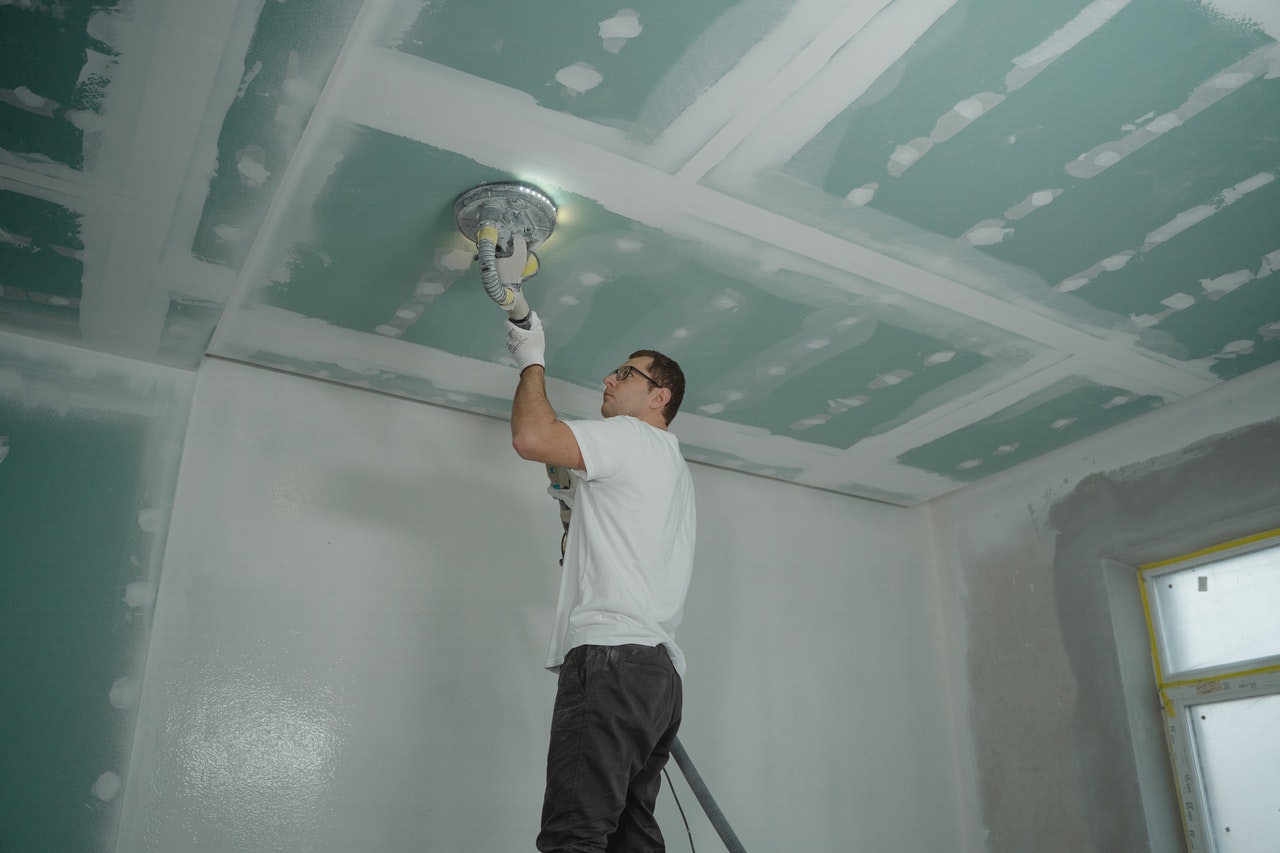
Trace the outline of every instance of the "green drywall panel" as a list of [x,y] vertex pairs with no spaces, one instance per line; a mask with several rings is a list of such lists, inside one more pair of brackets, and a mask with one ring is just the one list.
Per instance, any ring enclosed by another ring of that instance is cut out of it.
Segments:
[[[568,285],[549,289],[542,303],[551,319],[555,345],[547,350],[553,373],[584,387],[602,387],[604,375],[637,349],[658,349],[681,363],[686,372],[687,392],[682,408],[687,412],[712,399],[724,376],[759,351],[798,332],[811,306],[764,289],[762,280],[743,277],[727,256],[695,241],[677,239],[655,229],[631,223],[583,199],[574,199],[573,235],[546,255],[549,263],[563,263]],[[575,284],[592,272],[603,275],[603,282],[583,288]],[[559,305],[561,297],[573,300],[570,306]],[[530,300],[540,298],[533,290]]]
[[243,62],[244,75],[235,99],[224,119],[217,142],[217,163],[191,250],[198,259],[238,268],[245,259],[319,95],[326,82],[361,3],[350,0],[312,0],[306,3],[265,2]]
[[0,325],[27,328],[56,323],[73,325],[78,317],[78,306],[82,291],[83,267],[79,254],[84,248],[80,236],[81,216],[61,205],[15,192],[0,190],[0,228],[7,236],[0,244]]
[[[1042,71],[1023,88],[1007,94],[1004,78],[1014,68],[1013,59],[1043,41],[1086,4],[1085,0],[1050,5],[1003,1],[964,3],[933,27],[946,34],[949,16],[963,17],[967,37],[938,43],[926,35],[902,60],[902,78],[890,97],[867,104],[857,102],[795,158],[786,171],[816,182],[837,198],[872,181],[880,183],[871,206],[931,232],[958,237],[981,221],[998,216],[1034,191],[1083,183],[1061,169],[1101,141],[1122,136],[1122,128],[1151,111],[1175,110],[1195,87],[1268,41],[1265,34],[1235,26],[1205,26],[1211,13],[1195,4],[1134,0],[1107,24]],[[930,135],[936,122],[956,104],[985,91],[1008,97],[951,138],[938,143],[898,178],[886,171],[889,158],[899,144]],[[1178,209],[1167,200],[1131,197],[1112,189],[1117,204],[1139,207],[1158,218],[1162,209],[1170,219]],[[1064,250],[1101,251],[1089,241],[1061,241]],[[1252,120],[1262,130],[1275,125],[1275,111]],[[1169,55],[1179,56],[1177,64],[1163,61]],[[1044,163],[1061,165],[1046,174]],[[1143,70],[1159,66],[1158,76]],[[817,152],[835,150],[834,158]]]
[[[38,294],[63,298],[65,300],[80,299],[83,263],[78,258],[33,245],[18,246],[11,243],[0,243],[0,280],[5,288],[16,287],[21,288],[31,295]],[[70,307],[56,304],[51,307]]]
[[157,579],[194,377],[60,345],[0,333],[0,489],[0,563],[4,568],[4,593],[0,598],[0,685],[0,740],[5,746],[0,767],[0,850],[24,853],[39,851],[112,851],[133,734],[134,715],[150,622],[150,593]]
[[[1268,269],[1264,257],[1280,248],[1280,171],[1277,179],[1226,206],[1218,199],[1219,210],[1178,237],[1137,256],[1119,270],[1103,272],[1074,293],[1087,302],[1123,317],[1148,315],[1160,320],[1156,325],[1140,329],[1142,346],[1179,360],[1194,360],[1213,356],[1234,341],[1258,340],[1260,327],[1280,318],[1279,277]],[[1213,290],[1213,280],[1243,272],[1264,277],[1251,279],[1222,294]],[[1224,379],[1242,374],[1243,359],[1218,363],[1214,369]],[[1162,301],[1183,296],[1196,300],[1188,307],[1171,309]],[[1257,350],[1272,352],[1271,361],[1280,355],[1273,343],[1262,341]],[[1253,261],[1245,271],[1239,268],[1241,258]],[[1214,197],[1199,200],[1214,206]]]
[[897,462],[964,482],[972,482],[1062,447],[1157,408],[1163,402],[1158,397],[1136,394],[1117,387],[1102,385],[1083,378],[1071,378],[1060,382],[1029,397],[1017,405],[900,455]]
[[[452,202],[456,195],[478,183],[510,178],[460,155],[442,152],[406,138],[366,128],[343,125],[319,144],[337,164],[317,198],[301,200],[293,211],[307,236],[290,246],[283,266],[287,274],[262,290],[261,302],[352,330],[370,332],[389,322],[405,303],[411,301],[421,278],[436,271],[437,251],[464,245],[475,251],[454,225]],[[438,298],[415,330],[414,339],[447,349],[471,339],[473,328],[457,329],[456,305]],[[476,273],[472,297],[478,289],[482,308],[485,298]],[[438,311],[444,314],[437,323],[433,317]]]
[[[996,113],[1008,111],[1008,102],[932,150],[900,177],[892,177],[886,167],[897,146],[931,134],[937,121],[957,103],[986,91],[1003,94],[1005,76],[1013,67],[1012,59],[1052,34],[1054,29],[1088,4],[1086,0],[1031,4],[1014,0],[979,0],[954,6],[873,87],[819,133],[783,169],[839,198],[871,181],[879,184],[872,206],[929,230],[954,236],[1011,203],[1009,181],[1020,190],[1023,174],[1008,158],[1036,161],[1047,142],[1058,146],[1069,159],[1079,153],[1070,139],[1058,140],[1032,125],[1011,124]],[[987,150],[974,136],[993,121],[1000,125],[994,137],[1005,140],[1012,131],[1025,131],[1017,145],[1004,144]],[[940,178],[948,185],[946,194],[937,191]],[[1095,139],[1080,128],[1081,139]],[[962,26],[964,38],[953,38]]]
[[19,240],[30,240],[32,246],[51,249],[56,252],[62,249],[82,250],[84,246],[80,238],[80,215],[58,204],[15,192],[0,189],[0,228]]
[[[451,205],[457,194],[479,183],[512,178],[457,155],[367,128],[353,128],[351,140],[322,192],[310,207],[309,237],[290,247],[286,278],[262,290],[261,302],[352,330],[372,332],[393,322],[396,312],[412,302],[423,279],[440,279],[433,299],[398,337],[470,358],[492,360],[504,353],[500,317],[484,293],[475,267],[441,269],[439,260],[451,253],[473,253],[475,247],[457,231]],[[548,336],[552,375],[580,384],[597,385],[604,373],[626,357],[628,335],[644,329],[649,335],[632,350],[691,322],[735,333],[715,336],[714,350],[699,349],[697,361],[703,376],[712,376],[745,358],[762,343],[788,337],[811,308],[747,287],[739,277],[717,269],[717,255],[701,243],[675,239],[656,229],[637,225],[587,199],[546,188],[569,214],[540,251],[544,272],[527,283],[528,299],[556,332]],[[716,309],[716,296],[734,288],[742,292],[734,311]],[[580,284],[588,273],[601,279],[596,285]],[[479,334],[488,322],[492,335]]]
[[0,148],[17,154],[38,156],[78,169],[84,164],[83,131],[68,117],[68,111],[79,110],[99,112],[107,81],[105,73],[111,61],[85,64],[89,56],[115,57],[115,50],[89,34],[89,21],[96,15],[116,12],[120,0],[62,0],[57,3],[41,4],[12,3],[0,5],[0,92],[26,89],[25,103],[16,95],[0,95]]
[[[612,6],[586,0],[569,0],[555,4],[511,3],[499,0],[436,0],[425,4],[414,24],[390,39],[397,49],[527,93],[542,106],[629,131],[637,138],[649,140],[738,61],[745,52],[787,14],[792,2],[653,0],[637,7],[639,32],[612,52],[601,37],[601,24],[628,10],[622,5]],[[557,81],[557,73],[581,62],[600,76],[598,86],[574,92]]]
[[107,702],[114,680],[132,671],[138,625],[131,627],[123,590],[139,573],[134,561],[147,555],[137,526],[140,500],[138,474],[150,425],[140,418],[82,411],[60,412],[47,408],[28,409],[19,401],[0,397],[0,432],[9,437],[9,453],[0,466],[0,546],[5,567],[5,592],[0,605],[0,637],[5,653],[0,668],[5,689],[0,697],[0,742],[4,743],[5,760],[0,766],[0,849],[16,851],[88,851],[105,849],[102,837],[114,821],[114,805],[95,799],[90,790],[103,771],[118,771],[127,765],[128,716]]
[[[1015,232],[999,244],[983,247],[988,254],[1039,273],[1051,287],[1113,254],[1141,249],[1147,235],[1199,204],[1213,203],[1225,190],[1260,173],[1280,169],[1280,80],[1257,79],[1213,105],[1209,110],[1168,133],[1162,134],[1093,178],[1081,180],[1064,173],[1044,177],[1041,188],[1071,187],[1050,204],[1008,225]],[[1254,192],[1247,197],[1253,204],[1247,219],[1234,209],[1223,212],[1236,220],[1232,230],[1243,232],[1225,243],[1206,235],[1203,225],[1194,227],[1152,251],[1134,269],[1139,270],[1171,252],[1199,258],[1199,266],[1221,266],[1223,258],[1235,258],[1246,241],[1261,255],[1274,250],[1275,223],[1280,221],[1280,195]],[[1130,284],[1146,284],[1134,295],[1147,298],[1168,285],[1161,274],[1154,272],[1131,280]],[[1075,294],[1104,307],[1109,306],[1088,294],[1088,286]],[[1214,152],[1212,164],[1203,157],[1204,151]],[[1263,206],[1256,205],[1259,196],[1268,198]],[[993,208],[987,215],[1000,216],[1002,211]],[[1108,138],[1118,139],[1122,134],[1113,131]]]
[[[866,341],[780,385],[762,400],[746,400],[730,409],[731,421],[760,427],[770,432],[836,448],[848,448],[861,439],[884,431],[924,396],[944,389],[946,385],[983,366],[988,360],[979,353],[961,352],[939,364],[928,364],[927,357],[950,348],[947,342],[879,322]],[[862,404],[842,410],[833,398],[863,398]],[[808,415],[824,422],[797,426]]]
[[1280,342],[1274,336],[1261,342],[1256,342],[1244,352],[1227,352],[1217,357],[1212,368],[1215,375],[1224,380],[1228,380],[1273,363],[1280,361]]

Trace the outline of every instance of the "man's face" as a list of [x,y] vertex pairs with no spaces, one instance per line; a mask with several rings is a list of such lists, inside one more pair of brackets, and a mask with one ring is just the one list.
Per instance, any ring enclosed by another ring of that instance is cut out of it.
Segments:
[[[629,415],[642,418],[649,407],[650,399],[659,389],[645,377],[651,375],[651,358],[646,356],[636,358],[628,359],[621,368],[605,377],[605,385],[601,411],[602,416],[607,418],[619,415]],[[617,373],[629,367],[634,369],[626,379],[619,379]]]

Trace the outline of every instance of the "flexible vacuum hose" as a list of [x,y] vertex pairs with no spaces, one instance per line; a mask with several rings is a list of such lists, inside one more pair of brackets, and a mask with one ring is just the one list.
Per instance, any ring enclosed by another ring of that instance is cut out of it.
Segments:
[[729,853],[745,853],[744,849],[724,816],[677,736],[672,745],[672,755]]
[[497,270],[496,259],[496,246],[499,235],[498,228],[489,221],[485,221],[478,230],[476,243],[482,283],[487,294],[498,305],[509,312],[511,322],[518,326],[528,329],[530,309],[521,291],[501,283]]

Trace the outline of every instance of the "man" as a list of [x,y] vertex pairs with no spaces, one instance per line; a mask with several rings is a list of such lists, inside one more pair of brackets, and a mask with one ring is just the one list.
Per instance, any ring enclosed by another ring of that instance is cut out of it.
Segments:
[[611,853],[652,853],[666,849],[653,813],[661,777],[681,720],[684,657],[674,640],[690,579],[695,535],[695,511],[691,477],[675,437],[666,429],[683,401],[684,376],[677,362],[649,349],[635,353],[605,378],[600,421],[560,421],[545,392],[545,341],[540,319],[533,313],[529,331],[508,323],[508,347],[521,371],[512,411],[512,444],[521,457],[574,471],[573,508],[566,542],[562,579],[546,667],[560,674],[550,736],[542,824],[536,847],[541,851],[607,851]]

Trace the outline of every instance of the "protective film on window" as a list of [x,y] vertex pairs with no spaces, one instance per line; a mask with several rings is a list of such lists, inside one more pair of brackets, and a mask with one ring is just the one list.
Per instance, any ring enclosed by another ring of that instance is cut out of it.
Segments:
[[1197,762],[1203,776],[1208,816],[1206,823],[1213,835],[1215,853],[1266,853],[1280,849],[1280,695],[1273,694],[1189,706],[1187,712],[1190,719]]
[[1148,597],[1164,675],[1168,679],[1181,674],[1280,655],[1280,545],[1227,557],[1217,561],[1173,568],[1147,575]]

